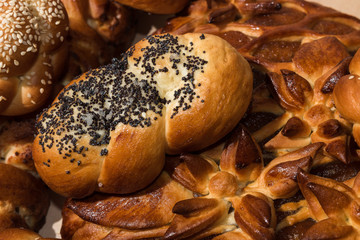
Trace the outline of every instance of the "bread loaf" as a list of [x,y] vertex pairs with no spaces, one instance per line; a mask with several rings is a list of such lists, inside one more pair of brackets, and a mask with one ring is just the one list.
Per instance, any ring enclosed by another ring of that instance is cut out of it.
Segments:
[[111,193],[130,193],[146,187],[158,176],[163,167],[165,155],[200,150],[216,142],[234,128],[245,112],[250,101],[252,89],[252,73],[249,65],[241,55],[225,41],[216,36],[199,34],[188,34],[180,37],[168,34],[148,37],[135,45],[119,60],[115,60],[112,64],[87,72],[69,84],[58,96],[50,107],[40,116],[37,127],[38,132],[33,145],[33,156],[37,170],[44,181],[55,191],[66,196],[83,197],[95,191]]
[[0,115],[21,115],[34,111],[43,105],[50,95],[53,83],[58,79],[63,72],[64,65],[67,58],[67,48],[66,39],[68,27],[68,19],[64,8],[60,0],[50,1],[43,0],[9,1],[4,0],[0,2],[0,15],[1,21],[0,30],[0,37],[1,41],[0,50],[2,55],[0,57]]

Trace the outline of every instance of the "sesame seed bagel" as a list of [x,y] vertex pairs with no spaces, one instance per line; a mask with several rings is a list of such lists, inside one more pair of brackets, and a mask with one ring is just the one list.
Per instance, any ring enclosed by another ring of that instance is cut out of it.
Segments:
[[42,178],[54,191],[65,196],[83,197],[95,191],[110,193],[130,193],[146,187],[160,174],[164,164],[165,154],[175,154],[200,150],[216,142],[232,130],[242,117],[249,104],[252,91],[252,74],[249,64],[230,44],[216,36],[192,33],[181,36],[165,35],[149,36],[128,50],[120,60],[114,60],[112,64],[87,72],[71,82],[58,96],[50,107],[38,118],[37,133],[33,147],[33,156],[37,170]]
[[64,64],[66,60],[67,48],[65,41],[68,29],[68,21],[66,13],[63,6],[59,0],[25,0],[21,1],[11,0],[1,0],[0,3],[0,72],[0,115],[20,115],[28,113],[40,107],[47,99],[51,92],[53,82],[62,74]]

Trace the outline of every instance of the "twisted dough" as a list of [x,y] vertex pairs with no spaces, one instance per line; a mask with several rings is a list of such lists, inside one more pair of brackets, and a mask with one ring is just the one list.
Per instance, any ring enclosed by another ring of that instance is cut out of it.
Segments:
[[68,28],[67,16],[63,6],[59,0],[52,1],[40,0],[12,1],[2,0],[0,3],[0,20],[1,18],[0,30],[0,115],[19,115],[28,113],[40,107],[47,99],[50,94],[53,83],[59,76],[66,60],[66,44],[64,44]]
[[86,73],[68,85],[58,96],[51,106],[40,118],[37,125],[38,134],[34,142],[33,153],[36,168],[44,181],[55,191],[65,196],[82,197],[97,191],[112,193],[130,193],[143,188],[149,184],[158,176],[164,165],[165,153],[176,154],[183,152],[200,150],[214,143],[233,129],[245,112],[250,101],[252,89],[252,73],[248,63],[230,44],[218,37],[210,35],[202,35],[193,33],[182,36],[162,35],[148,37],[131,48],[122,59],[104,67]]

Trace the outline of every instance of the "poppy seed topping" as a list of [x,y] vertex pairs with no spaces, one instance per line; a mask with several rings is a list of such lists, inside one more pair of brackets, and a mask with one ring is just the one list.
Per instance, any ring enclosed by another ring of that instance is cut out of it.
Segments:
[[[141,57],[134,56],[134,47],[130,48],[120,59],[114,59],[111,64],[99,68],[85,73],[85,79],[76,80],[69,84],[58,96],[51,106],[43,112],[37,124],[37,134],[43,152],[51,148],[56,148],[58,153],[66,160],[81,167],[78,161],[72,153],[76,153],[86,157],[87,147],[78,143],[86,134],[89,146],[101,146],[100,156],[106,156],[108,152],[107,146],[111,138],[111,132],[115,130],[119,124],[128,125],[135,128],[146,128],[164,114],[167,104],[175,102],[170,118],[174,117],[181,111],[185,111],[191,108],[191,102],[202,98],[195,92],[201,85],[195,82],[195,73],[203,71],[207,61],[193,54],[194,48],[192,41],[188,46],[179,43],[177,36],[168,35],[150,36],[143,40],[148,42],[141,50]],[[181,86],[175,89],[162,89],[158,81],[168,81],[162,77],[181,75]],[[173,91],[172,95],[167,93]],[[162,63],[167,60],[167,64]]]

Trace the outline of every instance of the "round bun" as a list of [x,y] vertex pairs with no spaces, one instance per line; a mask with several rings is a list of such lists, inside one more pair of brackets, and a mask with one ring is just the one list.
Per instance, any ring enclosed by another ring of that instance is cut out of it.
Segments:
[[216,36],[192,33],[180,36],[166,35],[149,36],[128,50],[121,60],[115,61],[111,64],[88,72],[71,82],[58,96],[50,107],[39,117],[37,125],[37,134],[33,147],[33,156],[36,168],[42,178],[54,191],[66,196],[81,197],[88,195],[95,191],[111,193],[130,193],[146,187],[158,176],[164,165],[165,154],[175,154],[200,150],[218,141],[236,126],[248,107],[252,92],[252,71],[247,61],[227,42]]
[[350,121],[354,124],[352,129],[352,133],[356,142],[360,147],[360,100],[359,96],[360,88],[360,50],[358,50],[351,61],[349,67],[350,74],[342,77],[337,83],[334,88],[333,97],[336,108],[338,110],[342,117]]
[[360,51],[357,52],[350,63],[349,69],[350,71],[350,75],[347,75],[341,78],[335,86],[333,94],[335,105],[341,116],[354,123],[360,123],[360,100],[359,96],[360,90]]
[[21,227],[38,231],[48,210],[50,202],[47,190],[44,184],[37,178],[36,178],[31,174],[25,171],[11,165],[0,163],[0,197],[1,195],[0,204],[0,230],[8,228]]
[[[67,12],[69,19],[70,30],[69,35],[71,56],[69,65],[70,71],[77,75],[90,69],[109,63],[113,57],[120,56],[121,53],[127,50],[133,39],[135,31],[132,11],[124,6],[116,2],[107,0],[62,0]],[[78,65],[79,69],[71,69]]]
[[50,95],[53,83],[58,79],[67,58],[67,45],[64,43],[67,35],[68,23],[66,12],[60,0],[51,1],[43,0],[21,1],[10,0],[12,1],[0,1],[0,15],[2,20],[0,27],[0,93],[0,115],[21,115],[34,111],[44,104]]
[[341,116],[354,123],[360,122],[360,101],[359,97],[360,89],[360,75],[347,75],[341,78],[335,86],[333,96],[336,108],[340,112]]
[[4,229],[6,230],[0,232],[0,240],[12,240],[16,239],[27,240],[46,240],[55,239],[53,238],[43,238],[38,234],[32,231],[26,229],[18,228],[11,228],[7,229]]
[[189,0],[137,0],[115,0],[120,3],[146,12],[158,14],[173,14],[178,12],[182,10],[189,2]]
[[35,127],[35,119],[32,118],[10,119],[4,117],[0,119],[0,159],[5,163],[13,165],[23,170],[35,172],[36,171],[33,163],[32,154],[32,144],[34,139]]

